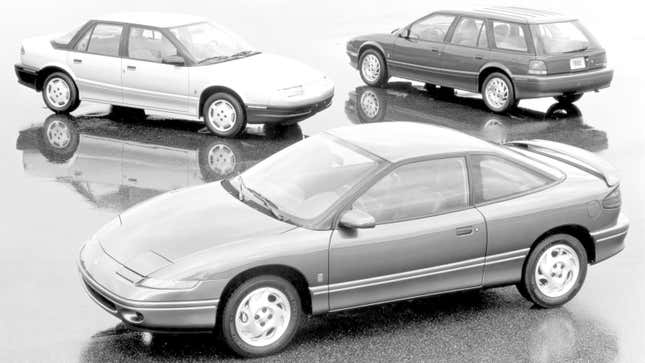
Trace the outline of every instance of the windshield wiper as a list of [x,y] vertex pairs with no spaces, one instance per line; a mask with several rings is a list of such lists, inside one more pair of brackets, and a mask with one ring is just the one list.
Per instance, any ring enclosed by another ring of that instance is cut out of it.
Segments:
[[257,51],[249,50],[244,50],[246,51],[241,51],[233,54],[229,57],[233,58],[237,57],[241,57],[257,53]]
[[568,51],[563,52],[565,53],[572,53],[584,51],[590,48],[587,46],[585,46],[579,49],[576,49]]
[[197,63],[201,64],[210,61],[215,61],[227,59],[230,57],[228,56],[223,56],[219,55],[221,56],[216,56],[210,57],[203,59]]
[[260,201],[262,205],[272,213],[278,220],[282,221],[286,221],[288,219],[280,213],[279,214],[279,209],[275,203],[258,192],[253,189],[248,187],[244,182],[242,176],[238,174],[239,186],[239,192],[238,197],[241,201],[245,200],[244,194],[247,192]]

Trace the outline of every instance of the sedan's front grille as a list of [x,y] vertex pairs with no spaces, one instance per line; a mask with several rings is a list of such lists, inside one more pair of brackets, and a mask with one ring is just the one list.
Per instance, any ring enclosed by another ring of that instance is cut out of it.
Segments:
[[83,281],[88,292],[94,299],[96,302],[106,309],[114,313],[118,312],[117,311],[116,305],[94,289],[86,280]]

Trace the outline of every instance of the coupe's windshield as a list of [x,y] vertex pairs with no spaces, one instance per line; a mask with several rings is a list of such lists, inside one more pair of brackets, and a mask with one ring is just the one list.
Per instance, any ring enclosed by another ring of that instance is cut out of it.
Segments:
[[358,152],[327,135],[316,135],[283,150],[266,159],[242,174],[230,180],[231,185],[236,189],[239,197],[246,202],[252,201],[274,214],[276,218],[290,221],[296,224],[303,224],[321,215],[351,189],[371,174],[381,164],[368,155]]
[[208,22],[204,22],[169,29],[195,59],[199,63],[222,60],[234,57],[246,56],[257,53],[247,42],[235,34],[220,26]]
[[532,25],[537,51],[543,54],[549,54],[570,53],[579,51],[583,51],[595,45],[595,41],[582,25],[577,21],[562,22]]

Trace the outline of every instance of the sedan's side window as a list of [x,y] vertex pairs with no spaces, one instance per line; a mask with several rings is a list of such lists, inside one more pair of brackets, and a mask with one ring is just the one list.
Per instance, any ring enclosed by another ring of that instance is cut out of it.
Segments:
[[451,43],[453,44],[474,47],[477,45],[478,38],[482,28],[483,22],[482,20],[463,17],[465,18],[461,18],[455,29],[452,39]]
[[132,27],[130,31],[128,42],[128,56],[133,59],[157,62],[162,62],[163,58],[169,56],[177,55],[177,49],[160,31],[151,29],[144,28]]
[[82,37],[83,38],[79,39],[74,48],[75,50],[83,52],[87,50],[87,48],[92,30],[90,27],[85,33]]
[[527,52],[527,43],[522,24],[493,21],[493,26],[494,40],[496,48],[500,49]]
[[87,49],[87,52],[97,54],[111,56],[118,56],[122,30],[122,25],[104,24],[97,24],[92,32]]
[[353,208],[362,210],[372,215],[378,224],[418,218],[461,209],[468,205],[468,189],[466,164],[464,158],[446,158],[403,165],[393,171],[375,184],[354,203]]
[[477,155],[472,157],[472,161],[471,168],[473,176],[473,190],[475,203],[485,202],[510,196],[526,192],[549,184],[553,180],[548,177],[521,165],[506,160],[498,157],[486,155]]
[[409,38],[435,42],[443,42],[444,39],[455,17],[448,15],[432,15],[432,16],[422,19],[410,26],[409,31]]

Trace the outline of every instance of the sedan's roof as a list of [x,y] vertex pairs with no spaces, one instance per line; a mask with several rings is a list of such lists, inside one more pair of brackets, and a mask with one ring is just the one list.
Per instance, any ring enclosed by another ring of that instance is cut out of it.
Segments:
[[185,14],[169,13],[145,12],[125,12],[121,13],[118,13],[95,17],[94,20],[144,25],[161,28],[175,27],[190,24],[207,21],[207,19],[203,17]]
[[498,7],[490,7],[468,11],[443,11],[446,13],[453,13],[467,16],[492,18],[507,21],[534,24],[558,22],[574,20],[576,19],[553,11],[539,10],[519,7],[507,6],[500,6]]
[[492,152],[497,151],[497,146],[485,141],[446,127],[409,122],[398,122],[376,123],[342,127],[326,131],[330,134],[346,141],[391,162],[396,162],[412,158],[444,154],[474,152]]

